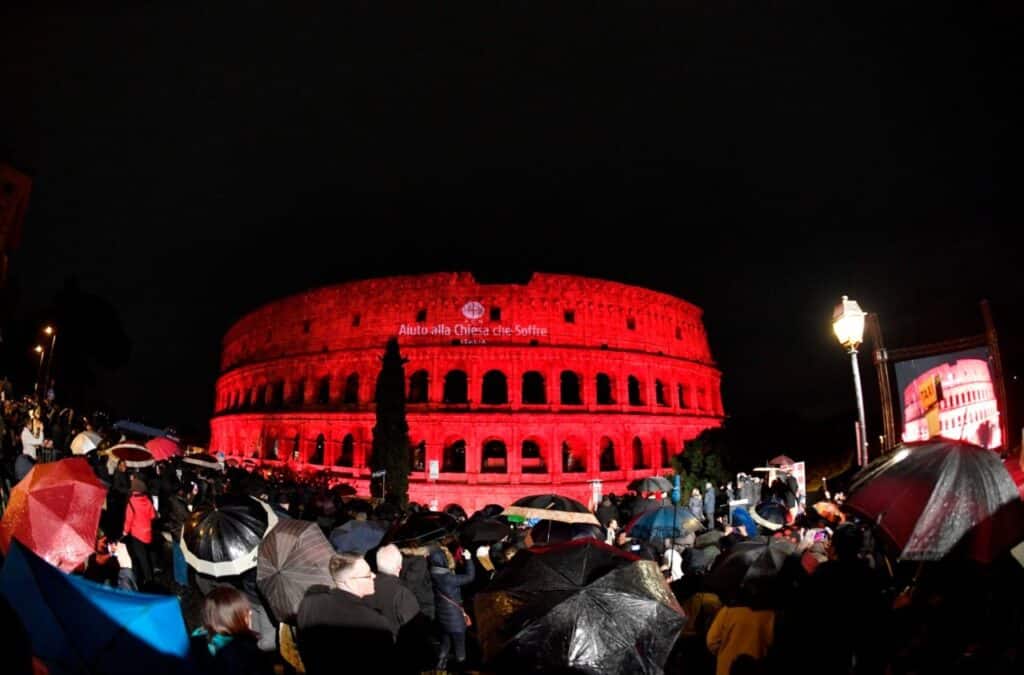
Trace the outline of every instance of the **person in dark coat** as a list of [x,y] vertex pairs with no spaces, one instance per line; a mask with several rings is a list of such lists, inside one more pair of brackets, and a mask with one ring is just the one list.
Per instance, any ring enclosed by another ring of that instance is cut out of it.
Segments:
[[396,672],[396,656],[391,623],[382,613],[368,604],[366,598],[375,592],[375,576],[366,562],[358,553],[342,553],[331,557],[329,569],[336,588],[319,585],[312,586],[301,601],[297,615],[297,638],[299,651],[306,673],[313,675],[343,672]]
[[457,574],[454,570],[454,563],[450,565],[443,549],[439,547],[432,549],[428,557],[431,577],[434,584],[436,619],[443,635],[442,638],[437,669],[442,670],[446,669],[451,652],[454,648],[456,667],[462,665],[466,658],[466,614],[462,604],[461,587],[473,582],[475,578],[475,566],[471,561],[471,553],[465,550],[464,555],[467,562],[465,574]]
[[19,482],[25,478],[35,465],[36,461],[29,454],[21,453],[16,458],[14,464],[14,473],[15,483]]
[[609,523],[613,520],[621,522],[619,510],[612,502],[609,496],[605,495],[602,500],[596,511],[596,515],[602,526],[607,528]]
[[422,614],[417,598],[400,578],[403,557],[397,546],[390,544],[377,549],[376,556],[375,594],[366,598],[368,604],[377,609],[391,622],[397,649],[398,659],[401,663],[400,671],[419,672],[432,669],[437,659],[437,654],[432,621]]
[[270,659],[257,647],[257,638],[251,627],[251,609],[248,601],[239,590],[223,586],[215,589],[204,599],[202,611],[202,626],[193,633],[191,642],[193,658],[200,672],[215,675],[270,675],[274,672]]
[[432,621],[436,618],[436,614],[434,592],[427,557],[430,549],[417,547],[400,549],[403,556],[403,561],[400,578],[413,593],[419,603],[422,614]]

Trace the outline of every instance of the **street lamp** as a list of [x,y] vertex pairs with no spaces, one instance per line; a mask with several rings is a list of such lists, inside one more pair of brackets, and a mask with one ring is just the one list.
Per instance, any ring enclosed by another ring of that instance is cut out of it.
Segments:
[[858,408],[860,434],[857,439],[857,466],[862,466],[867,462],[868,452],[863,398],[857,353],[857,349],[862,341],[864,331],[866,314],[854,300],[850,300],[844,294],[841,301],[833,311],[833,329],[840,344],[847,349],[850,356]]
[[46,325],[43,329],[43,333],[50,337],[49,358],[47,362],[43,387],[44,398],[49,389],[50,379],[53,367],[53,362],[55,354],[55,343],[57,334],[55,328],[50,325]]
[[45,352],[44,348],[40,345],[36,345],[33,350],[39,354],[39,365],[37,371],[37,377],[35,385],[35,392],[38,397],[39,393],[40,383]]

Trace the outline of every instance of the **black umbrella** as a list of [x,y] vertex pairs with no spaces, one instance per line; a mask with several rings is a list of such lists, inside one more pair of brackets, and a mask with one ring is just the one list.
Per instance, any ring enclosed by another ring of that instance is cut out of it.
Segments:
[[390,543],[394,543],[400,546],[416,546],[439,540],[455,532],[458,526],[456,519],[446,513],[428,511],[410,514],[406,519],[394,524],[385,534],[380,543],[384,545]]
[[458,536],[459,540],[465,545],[474,544],[488,544],[498,542],[511,534],[510,526],[506,520],[493,518],[475,517],[460,525]]
[[705,590],[717,594],[724,603],[730,605],[746,605],[760,608],[774,607],[780,599],[783,583],[780,576],[787,558],[796,552],[794,544],[788,540],[776,538],[759,538],[754,540],[739,542],[717,558],[705,580]]
[[583,523],[600,524],[595,515],[583,504],[573,499],[553,494],[542,494],[528,496],[517,500],[510,506],[504,510],[502,515],[511,516],[518,516],[525,519],[534,518],[556,520],[572,523],[576,522]]
[[750,513],[751,516],[758,525],[769,530],[774,531],[780,529],[786,524],[787,520],[788,511],[785,506],[776,502],[760,502]]
[[469,517],[465,510],[461,505],[454,503],[449,503],[441,510],[459,521],[464,521]]
[[299,604],[309,587],[319,584],[332,586],[333,582],[327,567],[334,551],[315,522],[292,519],[283,519],[265,536],[258,549],[257,584],[277,620],[294,623]]
[[186,560],[196,571],[218,577],[238,575],[257,566],[258,547],[266,533],[277,524],[278,517],[266,503],[250,496],[221,495],[217,497],[213,505],[206,505],[193,512],[186,521],[182,536],[182,548]]
[[491,503],[493,504],[488,504],[474,514],[474,517],[494,518],[501,515],[504,510],[504,506]]
[[475,598],[478,634],[486,662],[503,672],[660,673],[686,619],[656,564],[590,539],[520,551]]
[[661,476],[653,476],[637,479],[628,484],[627,488],[640,493],[647,492],[661,492],[670,493],[673,488],[673,484],[667,479]]
[[530,531],[530,540],[536,545],[542,545],[553,544],[582,539],[596,539],[600,541],[604,540],[604,531],[600,526],[587,523],[569,523],[558,521],[542,519],[533,526]]

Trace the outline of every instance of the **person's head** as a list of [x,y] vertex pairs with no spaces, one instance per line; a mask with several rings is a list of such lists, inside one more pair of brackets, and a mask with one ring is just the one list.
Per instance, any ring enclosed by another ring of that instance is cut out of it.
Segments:
[[201,618],[203,626],[209,635],[219,634],[226,635],[240,635],[252,633],[251,622],[251,606],[245,596],[238,590],[232,587],[220,586],[213,589],[204,599]]
[[403,560],[402,555],[397,546],[393,544],[389,544],[378,549],[376,556],[376,563],[378,572],[397,577],[400,575]]
[[692,491],[691,496],[698,496],[698,498],[701,494],[699,489],[695,487]]
[[615,530],[619,530],[619,525],[617,519],[613,518],[609,520],[609,521],[606,529]]
[[621,545],[625,545],[629,540],[629,536],[625,530],[619,530],[616,534],[615,540],[616,544]]
[[131,491],[135,493],[141,493],[143,494],[147,492],[147,486],[144,480],[138,477],[134,477],[131,481]]
[[118,471],[123,472],[127,471],[127,465],[126,461],[122,459],[123,460],[118,460],[116,467]]
[[712,490],[712,483],[710,482],[706,482],[705,489],[708,490]]
[[844,523],[837,528],[834,533],[831,540],[831,551],[834,557],[840,560],[847,561],[856,559],[864,545],[864,536],[860,529],[855,525],[851,523]]
[[368,564],[358,552],[346,552],[332,556],[329,562],[329,571],[337,587],[359,597],[364,597],[375,594],[374,575]]

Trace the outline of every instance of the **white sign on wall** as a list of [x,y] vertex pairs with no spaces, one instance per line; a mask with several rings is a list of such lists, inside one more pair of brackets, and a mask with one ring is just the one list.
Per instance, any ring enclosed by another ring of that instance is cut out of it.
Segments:
[[437,480],[439,477],[439,460],[431,460],[428,462],[429,470],[429,480]]

